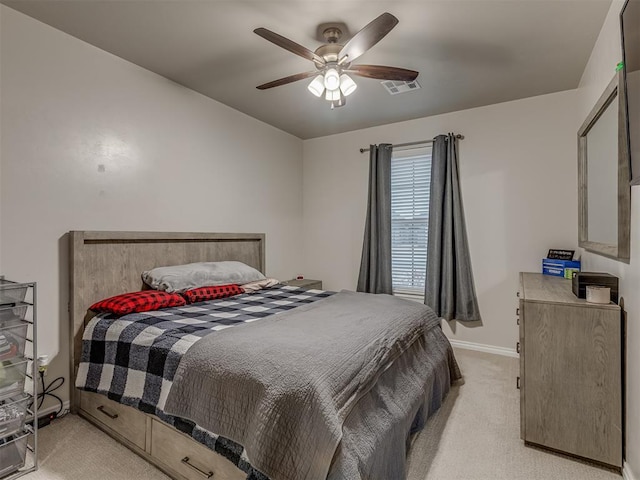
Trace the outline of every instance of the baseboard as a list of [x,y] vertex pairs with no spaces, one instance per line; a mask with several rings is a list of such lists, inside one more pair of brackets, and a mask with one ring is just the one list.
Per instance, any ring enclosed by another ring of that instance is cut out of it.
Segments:
[[[39,417],[53,413],[58,411],[60,407],[59,404],[57,405],[53,405],[53,406],[38,410],[38,417]],[[66,412],[69,411],[70,407],[70,401],[68,400],[63,402],[63,407],[62,412]]]
[[450,339],[449,340],[452,346],[463,349],[478,351],[505,356],[511,357],[518,358],[519,356],[515,349],[508,348],[470,342],[460,340]]
[[631,470],[631,468],[627,462],[624,462],[622,473],[623,477],[624,480],[640,480],[635,476]]

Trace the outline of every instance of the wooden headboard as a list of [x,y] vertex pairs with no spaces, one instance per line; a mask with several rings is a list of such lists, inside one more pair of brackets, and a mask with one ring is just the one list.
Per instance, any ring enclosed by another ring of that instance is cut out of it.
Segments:
[[[141,272],[156,267],[206,261],[234,260],[243,262],[265,273],[265,235],[253,233],[211,233],[70,231],[69,235],[70,255],[70,301],[69,305],[70,319],[70,360],[71,384],[75,380],[82,347],[82,336],[88,317],[87,308],[97,301],[118,294],[142,289]],[[76,411],[79,395],[71,387],[72,410]]]

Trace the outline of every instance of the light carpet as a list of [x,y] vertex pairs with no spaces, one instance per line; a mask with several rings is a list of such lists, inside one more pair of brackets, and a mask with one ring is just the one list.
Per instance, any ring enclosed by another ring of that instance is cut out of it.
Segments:
[[[456,355],[465,378],[464,384],[454,387],[442,407],[430,421],[426,429],[414,439],[410,457],[408,480],[622,480],[619,475],[566,458],[524,446],[519,437],[519,393],[515,386],[515,380],[518,373],[518,359],[458,349]],[[168,480],[167,476],[79,417],[71,415],[56,421],[40,431],[40,470],[23,477],[27,480]],[[376,480],[398,480],[394,479],[371,479]]]

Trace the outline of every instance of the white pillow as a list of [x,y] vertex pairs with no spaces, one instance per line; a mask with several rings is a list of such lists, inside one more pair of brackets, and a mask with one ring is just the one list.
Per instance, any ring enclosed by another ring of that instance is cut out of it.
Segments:
[[277,285],[281,283],[279,280],[272,278],[265,278],[267,279],[252,282],[245,284],[240,285],[245,291],[245,293],[251,293]]
[[169,292],[183,292],[192,288],[230,284],[236,284],[240,285],[260,280],[265,280],[265,276],[257,270],[241,262],[235,261],[222,261],[220,262],[205,262],[163,267],[158,267],[142,273],[142,280],[153,289]]

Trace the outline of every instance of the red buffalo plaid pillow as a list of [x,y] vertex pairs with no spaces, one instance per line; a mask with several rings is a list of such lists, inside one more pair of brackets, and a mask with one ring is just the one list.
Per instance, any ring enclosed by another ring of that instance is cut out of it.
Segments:
[[238,284],[227,284],[229,285],[208,286],[191,289],[182,293],[188,303],[202,302],[203,301],[224,298],[244,293],[244,290]]
[[142,312],[161,309],[169,307],[182,306],[186,304],[185,300],[180,295],[161,291],[149,290],[127,293],[111,297],[98,302],[92,305],[89,309],[98,312],[107,312],[119,315],[123,315],[134,312]]

